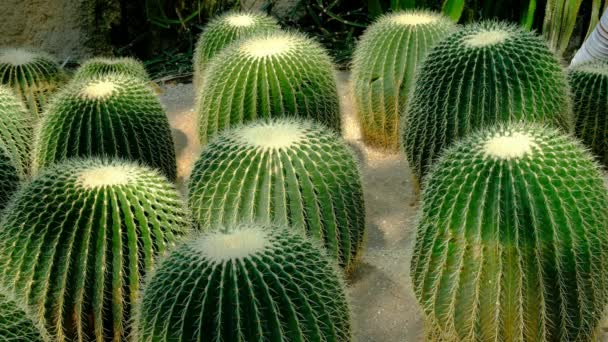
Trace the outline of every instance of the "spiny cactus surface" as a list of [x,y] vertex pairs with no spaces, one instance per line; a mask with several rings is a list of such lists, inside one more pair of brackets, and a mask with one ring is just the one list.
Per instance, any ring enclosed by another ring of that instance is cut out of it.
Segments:
[[422,208],[411,266],[411,274],[416,295],[429,323],[429,341],[595,341],[592,336],[607,303],[608,287],[608,193],[597,164],[579,143],[555,129],[528,124],[496,127],[473,134],[447,149],[428,175],[422,198]]
[[206,229],[219,224],[232,225],[243,220],[270,220],[299,229],[304,228],[309,235],[324,242],[331,256],[337,258],[343,267],[352,267],[362,248],[365,228],[365,215],[360,174],[353,154],[343,140],[334,133],[316,123],[289,119],[277,119],[269,121],[260,121],[224,133],[206,147],[195,164],[189,183],[189,203],[198,222]]
[[316,245],[301,235],[280,226],[260,224],[240,224],[236,226],[220,227],[178,247],[161,263],[147,280],[141,304],[138,308],[136,319],[137,341],[318,341],[345,342],[351,340],[350,315],[343,284],[338,270]]
[[33,121],[26,109],[10,88],[0,85],[0,146],[4,151],[17,172],[20,179],[24,179],[29,175],[30,167],[30,147],[33,136]]
[[458,139],[477,129],[501,123],[524,121],[552,124],[569,132],[573,130],[573,118],[569,89],[565,73],[554,55],[541,37],[513,25],[497,22],[488,21],[469,25],[445,38],[432,49],[418,71],[412,97],[409,102],[403,123],[404,129],[403,142],[409,163],[417,179],[421,180],[442,150]]
[[281,117],[287,116],[314,119],[339,132],[341,128],[338,96],[333,66],[329,56],[318,43],[300,34],[280,32],[261,35],[238,41],[225,49],[212,60],[205,75],[205,81],[199,93],[198,108],[199,139],[204,144],[221,130],[258,118]]
[[42,322],[33,318],[35,317],[26,306],[9,291],[2,288],[0,291],[0,340],[7,342],[50,342],[51,340],[49,335],[46,331]]
[[49,98],[59,87],[65,83],[66,77],[62,69],[52,56],[42,52],[29,49],[3,48],[0,51],[0,83],[11,87],[14,91],[22,100],[35,119],[40,118]]
[[18,172],[16,168],[11,159],[11,157],[3,147],[0,147],[0,209],[3,209],[9,201],[18,188],[21,180]]
[[228,45],[236,40],[264,32],[275,31],[279,30],[280,28],[276,20],[272,17],[260,12],[228,12],[211,20],[205,27],[197,42],[194,54],[193,65],[194,70],[193,81],[196,88],[200,87],[207,64],[211,58]]
[[73,159],[47,169],[19,191],[11,202],[1,223],[0,238],[0,263],[2,280],[31,306],[40,319],[44,319],[49,332],[56,336],[58,341],[122,341],[128,336],[132,305],[138,300],[141,280],[151,268],[156,257],[172,245],[178,237],[189,230],[188,214],[174,186],[156,171],[129,162],[92,159]]
[[149,82],[150,80],[149,76],[145,69],[144,65],[139,61],[133,58],[126,57],[114,58],[108,58],[99,57],[95,58],[92,58],[84,62],[78,69],[74,75],[73,79],[88,79],[103,75],[118,73],[128,75],[139,79],[143,81]]
[[64,88],[54,99],[48,108],[37,132],[33,162],[34,172],[51,164],[71,157],[100,156],[111,156],[138,161],[159,169],[173,182],[176,178],[176,162],[175,151],[169,123],[158,99],[145,82],[129,76],[117,74],[109,74],[90,79],[74,81]]
[[578,65],[570,68],[568,72],[569,81],[572,89],[574,101],[575,127],[576,134],[593,152],[599,159],[605,167],[608,167],[608,63],[600,61]]
[[416,69],[433,45],[457,28],[451,19],[440,14],[428,11],[402,11],[385,15],[381,17],[365,31],[354,52],[352,74],[355,103],[364,141],[368,144],[392,150],[399,149],[399,123],[402,108],[406,105],[408,96],[414,82]]

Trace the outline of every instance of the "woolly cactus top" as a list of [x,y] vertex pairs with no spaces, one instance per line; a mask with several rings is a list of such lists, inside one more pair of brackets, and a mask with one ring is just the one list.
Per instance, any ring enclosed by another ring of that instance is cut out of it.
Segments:
[[0,340],[7,342],[50,342],[51,339],[44,326],[43,322],[36,320],[34,315],[25,304],[21,303],[9,290],[2,288],[0,290]]
[[0,64],[9,64],[15,66],[19,66],[28,64],[33,62],[37,59],[39,55],[31,51],[23,49],[11,48],[0,50]]
[[231,227],[219,227],[179,246],[157,266],[155,270],[148,278],[143,293],[143,299],[136,313],[136,341],[170,340],[175,341],[217,340],[228,341],[285,341],[289,340],[346,342],[351,340],[350,323],[350,312],[344,291],[344,285],[338,270],[317,245],[303,236],[286,228],[274,225],[253,223],[242,223]]
[[107,58],[101,57],[93,58],[86,61],[79,67],[74,76],[74,79],[84,79],[112,73],[122,73],[139,79],[145,81],[149,81],[149,77],[143,64],[139,61],[133,58],[125,57],[116,58],[112,57]]

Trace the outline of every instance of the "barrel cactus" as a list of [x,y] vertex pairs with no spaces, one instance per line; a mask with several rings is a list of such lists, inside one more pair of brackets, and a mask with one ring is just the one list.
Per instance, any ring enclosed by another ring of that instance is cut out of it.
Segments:
[[144,65],[139,61],[133,58],[126,57],[114,58],[108,58],[96,57],[98,58],[93,58],[86,61],[79,67],[74,76],[74,79],[88,79],[107,74],[118,73],[125,74],[139,79],[148,82],[150,81],[149,76],[146,71]]
[[202,76],[207,64],[211,58],[228,45],[236,40],[262,32],[272,31],[280,29],[276,20],[272,17],[260,12],[228,12],[211,20],[205,27],[197,42],[194,54],[193,63],[194,72],[193,81],[196,87],[200,86],[202,82]]
[[581,64],[571,67],[568,71],[568,75],[574,98],[575,130],[576,134],[593,152],[597,156],[604,166],[608,167],[608,62],[597,61],[589,63]]
[[259,118],[294,116],[314,119],[328,126],[338,132],[341,130],[339,104],[333,66],[329,56],[318,43],[300,34],[280,32],[260,35],[234,43],[225,49],[212,60],[205,74],[205,80],[199,93],[198,110],[199,138],[204,145],[209,138],[226,128]]
[[241,224],[234,226],[220,227],[180,246],[171,252],[148,278],[136,316],[136,341],[324,341],[345,342],[351,340],[350,315],[343,284],[338,271],[333,264],[316,245],[301,235],[280,226],[261,224]]
[[20,179],[26,179],[29,173],[30,163],[30,147],[33,136],[33,121],[27,110],[10,88],[0,85],[0,146],[4,151],[6,155],[17,172]]
[[4,208],[18,188],[21,180],[18,172],[15,165],[14,165],[10,155],[6,149],[0,146],[0,209]]
[[388,14],[381,17],[365,31],[354,52],[352,74],[355,102],[363,139],[367,144],[396,151],[399,145],[399,124],[401,109],[406,103],[415,78],[416,69],[431,47],[454,30],[456,26],[451,19],[440,14],[428,11],[407,11]]
[[425,181],[420,218],[411,266],[411,274],[416,296],[428,319],[430,340],[448,341],[595,341],[591,337],[607,303],[608,284],[608,198],[603,178],[596,163],[579,143],[554,128],[545,128],[530,123],[501,126],[477,132],[448,148],[435,164]]
[[177,171],[174,145],[169,123],[158,99],[147,83],[127,75],[117,74],[110,74],[84,80],[76,80],[65,87],[50,103],[38,130],[34,149],[33,168],[35,172],[53,163],[75,156],[113,156],[142,162],[151,167],[160,169],[171,181],[175,181]]
[[18,299],[9,291],[5,289],[0,289],[0,340],[7,342],[50,342],[51,338],[44,327],[43,322],[36,319],[34,314],[30,312],[29,308]]
[[443,149],[459,138],[477,129],[499,123],[523,121],[551,124],[571,133],[573,126],[573,120],[569,89],[565,73],[554,54],[550,51],[543,39],[533,33],[513,25],[492,21],[472,24],[450,35],[432,48],[418,71],[413,91],[403,123],[404,129],[403,142],[410,166],[419,181]]
[[156,171],[125,161],[93,159],[72,159],[48,168],[17,193],[7,208],[0,232],[0,265],[3,271],[3,282],[23,298],[46,323],[48,330],[56,336],[58,341],[119,341],[128,335],[132,306],[139,296],[140,284],[146,272],[150,270],[157,255],[162,253],[190,228],[186,210],[175,187]]
[[35,119],[39,118],[42,114],[44,108],[48,101],[50,95],[56,91],[66,80],[65,74],[53,57],[43,52],[29,49],[4,48],[0,50],[0,83],[11,87],[14,91],[22,100]]
[[337,259],[344,268],[351,269],[362,249],[365,227],[365,213],[360,176],[354,155],[344,141],[333,132],[316,123],[291,119],[277,119],[268,121],[260,121],[235,129],[226,131],[206,147],[195,164],[189,183],[188,198],[194,217],[204,229],[220,224],[232,225],[239,221],[268,220],[306,230],[309,235],[324,242],[329,254]]

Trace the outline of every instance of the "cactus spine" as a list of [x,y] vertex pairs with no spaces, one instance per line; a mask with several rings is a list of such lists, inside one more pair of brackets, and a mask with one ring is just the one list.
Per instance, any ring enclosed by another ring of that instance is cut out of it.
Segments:
[[236,40],[264,32],[275,31],[281,29],[274,18],[259,12],[228,12],[211,20],[205,27],[197,42],[194,54],[193,63],[194,72],[193,81],[195,88],[199,88],[202,83],[203,74],[211,58],[228,45]]
[[5,48],[0,50],[0,84],[4,84],[14,89],[14,91],[22,100],[35,119],[40,118],[50,96],[66,81],[66,77],[64,73],[53,57],[43,52],[26,49]]
[[365,229],[365,213],[360,176],[354,156],[346,144],[336,134],[316,123],[289,119],[276,119],[272,121],[255,122],[237,129],[227,131],[207,146],[195,164],[190,180],[188,198],[194,217],[205,228],[210,228],[218,224],[232,225],[240,221],[269,220],[300,229],[305,229],[310,236],[324,242],[329,254],[338,260],[342,267],[352,268],[362,248]]
[[203,144],[223,129],[260,118],[293,116],[314,119],[339,132],[341,129],[339,103],[333,65],[327,53],[318,43],[300,34],[279,32],[255,36],[232,44],[215,57],[209,65],[202,88],[199,92],[198,110],[199,138]]
[[582,64],[569,68],[568,76],[572,89],[574,101],[575,127],[576,134],[593,152],[605,167],[608,167],[608,63],[600,61]]
[[189,229],[188,215],[174,186],[156,171],[129,162],[92,159],[73,159],[48,168],[18,192],[7,208],[1,223],[0,238],[0,266],[3,270],[2,281],[28,303],[39,318],[45,320],[48,330],[60,341],[120,341],[128,336],[132,304],[139,298],[140,284],[146,272],[150,270],[157,255],[162,253]]
[[67,86],[54,98],[41,122],[36,138],[33,162],[34,171],[70,157],[111,156],[138,161],[159,169],[173,182],[176,178],[176,160],[173,140],[169,123],[158,99],[146,82],[126,75],[112,74],[72,82]]
[[565,73],[556,58],[541,37],[513,25],[492,21],[472,24],[450,35],[432,48],[419,70],[412,95],[404,119],[403,143],[409,163],[419,181],[443,149],[459,138],[465,136],[477,129],[499,123],[525,121],[551,124],[570,132],[573,127],[573,120],[569,89]]
[[14,166],[20,179],[26,179],[29,174],[30,164],[30,146],[33,135],[33,121],[27,110],[15,95],[10,88],[0,85],[0,148],[3,148],[12,165]]
[[607,190],[597,165],[579,143],[555,130],[529,124],[498,127],[475,133],[447,149],[428,175],[422,198],[422,208],[411,266],[411,272],[416,296],[426,315],[430,328],[430,341],[593,341],[592,335],[607,303],[608,287],[608,205]]
[[137,312],[137,341],[321,341],[342,342],[351,341],[350,315],[343,284],[338,271],[317,246],[301,235],[279,226],[259,224],[241,224],[236,226],[221,227],[175,249],[156,269],[146,283],[141,304]]
[[365,31],[354,52],[352,73],[355,103],[364,141],[373,146],[394,150],[399,149],[399,123],[402,108],[406,105],[408,96],[414,82],[416,69],[431,47],[438,41],[454,31],[456,27],[450,19],[440,14],[427,11],[407,11],[388,14],[381,17]]
[[149,76],[145,69],[144,65],[139,61],[133,58],[126,57],[114,58],[106,58],[98,57],[89,59],[78,68],[73,78],[78,80],[95,78],[96,77],[115,73],[128,75],[146,82],[150,82]]
[[18,299],[9,291],[5,289],[0,289],[0,340],[8,342],[48,342],[52,341],[44,326],[43,322],[36,320],[34,314],[30,312],[29,308]]

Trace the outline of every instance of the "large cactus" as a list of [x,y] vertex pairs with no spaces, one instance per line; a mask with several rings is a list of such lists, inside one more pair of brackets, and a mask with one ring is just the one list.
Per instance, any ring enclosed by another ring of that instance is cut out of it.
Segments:
[[131,306],[139,298],[140,284],[146,272],[150,270],[157,255],[164,252],[182,234],[189,230],[188,214],[174,186],[156,171],[128,162],[91,159],[74,159],[48,168],[17,193],[6,209],[6,215],[2,220],[0,234],[0,262],[2,281],[34,308],[33,312],[46,321],[47,329],[61,341],[121,341],[128,335]]
[[472,24],[450,35],[432,48],[419,70],[404,122],[404,146],[411,169],[419,181],[443,149],[459,138],[468,134],[476,129],[502,122],[531,121],[552,124],[570,132],[574,126],[569,90],[565,73],[558,61],[541,37],[513,25],[492,21]]
[[97,77],[103,75],[118,73],[128,75],[139,79],[143,81],[149,82],[150,80],[149,76],[145,69],[144,65],[139,61],[133,58],[125,57],[113,58],[95,57],[97,58],[92,58],[84,62],[77,70],[73,77],[75,79],[88,79]]
[[192,341],[317,341],[346,342],[351,340],[350,315],[343,284],[338,270],[316,245],[301,235],[279,226],[259,224],[240,224],[236,226],[220,227],[178,247],[157,268],[147,280],[141,304],[138,308],[136,323],[137,331],[135,340],[143,342]]
[[368,144],[392,150],[399,149],[399,122],[402,109],[407,102],[407,98],[414,82],[416,69],[433,45],[457,28],[451,19],[440,14],[427,11],[407,11],[388,14],[381,17],[365,31],[354,52],[352,74],[355,103],[364,141]]
[[337,258],[343,267],[352,268],[362,248],[365,228],[365,213],[360,176],[354,156],[343,140],[334,133],[316,123],[287,119],[278,119],[270,121],[256,122],[237,129],[227,131],[207,146],[195,164],[189,184],[189,203],[195,218],[205,229],[220,224],[231,225],[243,220],[270,220],[299,229],[305,229],[309,235],[324,242],[331,256]]
[[213,59],[208,67],[198,103],[199,138],[203,144],[223,129],[259,118],[294,116],[314,119],[325,124],[337,132],[341,131],[339,104],[333,66],[329,56],[318,43],[300,34],[279,32],[260,35],[239,41],[226,48]]
[[211,58],[228,45],[236,40],[263,32],[274,31],[280,29],[276,20],[272,17],[260,12],[228,12],[211,20],[204,28],[197,42],[193,60],[193,70],[194,68],[193,82],[196,88],[200,87],[207,64]]
[[608,63],[602,61],[579,64],[570,68],[568,74],[574,98],[575,130],[577,136],[590,148],[603,164],[604,166],[608,167]]
[[26,179],[29,174],[30,168],[30,147],[33,136],[33,121],[29,113],[10,88],[0,85],[0,147],[3,148],[7,156],[16,170],[19,178]]
[[51,339],[44,326],[42,321],[36,319],[34,314],[30,311],[28,307],[24,304],[9,291],[0,287],[0,340],[6,342],[51,342]]
[[41,121],[36,138],[33,162],[34,172],[51,164],[75,156],[113,156],[138,161],[159,169],[173,182],[176,178],[176,162],[175,151],[169,123],[158,99],[146,82],[130,76],[119,74],[110,74],[82,80],[76,80],[64,88],[53,100]]
[[422,208],[411,266],[411,273],[416,296],[428,319],[430,340],[448,341],[595,341],[591,337],[607,303],[608,287],[608,193],[597,164],[579,143],[554,129],[529,124],[498,127],[475,133],[447,149],[428,175],[422,198]]
[[35,119],[40,118],[51,94],[55,92],[67,79],[63,71],[52,56],[40,51],[22,48],[18,49],[12,48],[4,48],[0,50],[0,84],[4,84],[14,89],[14,91],[22,100]]

